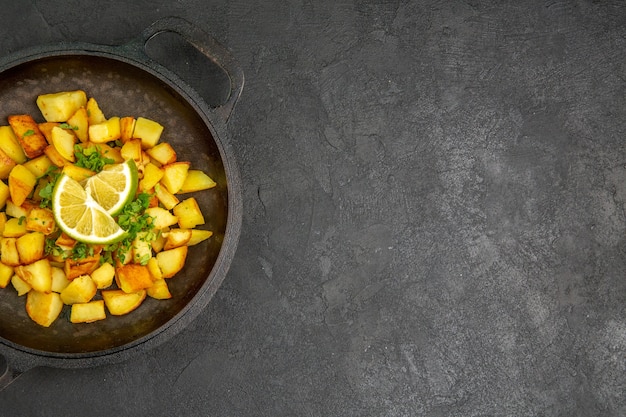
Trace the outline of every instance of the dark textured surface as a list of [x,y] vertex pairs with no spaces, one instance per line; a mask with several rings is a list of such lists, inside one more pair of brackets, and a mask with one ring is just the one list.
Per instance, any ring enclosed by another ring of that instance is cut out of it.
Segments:
[[240,246],[227,279],[208,307],[181,335],[152,351],[121,364],[81,370],[32,369],[0,393],[0,415],[15,416],[523,416],[626,416],[626,167],[625,148],[626,7],[622,1],[330,1],[316,2],[184,1],[45,2],[3,2],[0,17],[0,54],[28,46],[64,40],[114,44],[129,40],[159,16],[183,16],[227,45],[238,58],[247,77],[243,95],[229,124],[244,183],[244,224]]

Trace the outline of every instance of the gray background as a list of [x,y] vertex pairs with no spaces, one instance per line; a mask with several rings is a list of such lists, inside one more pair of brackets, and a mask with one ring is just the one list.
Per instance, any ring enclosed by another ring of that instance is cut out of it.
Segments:
[[626,416],[626,216],[625,104],[626,6],[623,1],[297,1],[46,1],[22,2],[2,0],[0,11],[0,55],[34,45],[67,40],[111,44],[124,43],[161,16],[181,15],[228,46],[246,72],[245,91],[228,125],[243,178],[245,211],[241,242],[227,279],[205,311],[178,336],[154,350],[121,364],[79,370],[31,369],[0,394],[1,416]]

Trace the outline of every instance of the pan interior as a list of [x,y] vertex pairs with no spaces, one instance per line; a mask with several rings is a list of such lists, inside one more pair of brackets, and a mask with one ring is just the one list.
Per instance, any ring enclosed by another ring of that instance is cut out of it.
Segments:
[[191,162],[192,168],[203,170],[218,182],[218,186],[210,190],[181,197],[196,196],[207,222],[202,228],[213,231],[215,236],[201,244],[190,247],[185,268],[176,276],[167,281],[173,296],[171,300],[155,300],[148,297],[138,309],[127,315],[118,317],[108,316],[106,320],[88,324],[71,324],[68,319],[69,309],[65,307],[64,312],[49,329],[41,327],[29,319],[25,311],[25,297],[19,297],[10,285],[0,291],[0,337],[22,347],[39,351],[64,354],[98,352],[122,347],[146,336],[157,333],[196,300],[203,287],[210,284],[211,274],[220,250],[226,226],[228,197],[225,172],[218,145],[207,122],[199,115],[199,111],[184,98],[179,90],[146,71],[127,63],[107,57],[73,54],[38,59],[12,68],[0,74],[0,124],[7,124],[7,115],[29,113],[39,122],[44,121],[35,103],[36,95],[54,92],[81,89],[97,100],[105,116],[143,116],[159,122],[164,126],[162,140],[169,142],[177,152],[178,160]]

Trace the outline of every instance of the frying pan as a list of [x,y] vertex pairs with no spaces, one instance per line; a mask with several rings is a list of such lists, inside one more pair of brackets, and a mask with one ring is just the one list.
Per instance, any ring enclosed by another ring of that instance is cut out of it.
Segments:
[[131,42],[116,46],[70,43],[34,47],[0,59],[0,125],[11,114],[39,115],[35,100],[38,94],[80,89],[96,99],[106,116],[143,116],[157,121],[165,127],[161,138],[173,146],[180,160],[190,161],[193,168],[203,170],[217,182],[216,188],[194,194],[206,219],[205,229],[215,232],[209,240],[190,248],[184,269],[167,282],[173,297],[168,300],[146,299],[140,307],[129,314],[88,324],[72,324],[63,314],[47,329],[29,319],[25,311],[25,299],[10,288],[0,289],[0,391],[22,373],[35,367],[80,368],[120,362],[135,354],[149,350],[169,339],[191,322],[206,306],[224,279],[235,252],[242,222],[242,203],[241,182],[226,128],[226,124],[242,91],[244,80],[243,73],[229,51],[207,34],[185,20],[171,17],[156,21]]

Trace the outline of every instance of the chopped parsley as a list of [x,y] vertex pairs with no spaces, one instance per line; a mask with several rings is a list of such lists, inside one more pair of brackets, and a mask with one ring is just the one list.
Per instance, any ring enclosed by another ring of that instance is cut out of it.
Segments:
[[97,173],[101,171],[105,165],[115,163],[115,160],[103,156],[100,152],[101,148],[98,146],[92,146],[85,148],[78,144],[74,146],[74,152],[76,159],[76,166],[92,170]]
[[87,244],[82,242],[76,242],[69,257],[73,260],[80,260],[94,255],[94,250],[93,246]]
[[40,205],[41,208],[47,208],[52,209],[52,196],[55,184],[60,174],[58,168],[55,166],[51,166],[47,171],[42,178],[48,177],[48,181],[39,191],[39,197],[41,198]]
[[[149,242],[154,241],[158,236],[153,229],[152,217],[144,212],[149,206],[152,195],[142,191],[133,201],[126,204],[117,218],[117,224],[128,233],[121,241],[105,246],[101,254],[100,263],[113,261],[114,257],[118,258],[122,263],[125,261],[125,255],[132,246],[133,242],[141,232],[142,236],[141,239]],[[139,261],[144,265],[144,258]],[[150,259],[148,258],[145,263]]]
[[65,252],[61,247],[56,244],[56,239],[52,238],[46,238],[45,241],[45,245],[44,250],[46,255],[51,255],[56,257],[59,256],[64,256]]
[[67,123],[62,123],[58,126],[63,129],[74,130],[78,130],[79,128],[78,126],[74,126]]
[[26,137],[31,136],[35,134],[35,131],[32,129],[30,129],[25,132],[24,131],[23,137]]

